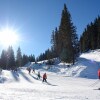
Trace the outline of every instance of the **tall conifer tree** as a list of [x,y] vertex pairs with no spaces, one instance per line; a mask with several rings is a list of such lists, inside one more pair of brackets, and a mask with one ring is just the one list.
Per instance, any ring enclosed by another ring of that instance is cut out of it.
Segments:
[[7,69],[7,52],[4,50],[2,50],[0,62],[0,66],[4,69]]
[[64,3],[64,8],[62,12],[61,21],[59,28],[59,36],[60,40],[59,38],[60,44],[60,48],[61,46],[60,51],[60,55],[61,61],[63,58],[64,61],[69,62],[73,62],[73,60],[74,50],[72,49],[74,49],[73,46],[76,47],[74,45],[76,44],[72,41],[75,41],[72,39],[76,39],[74,37],[76,36],[74,36],[76,33],[75,34],[76,30],[74,26],[73,25],[71,18],[71,16],[65,4]]
[[7,51],[7,65],[8,69],[10,69],[14,70],[16,68],[15,59],[14,52],[12,46],[9,46],[8,50]]
[[17,51],[16,61],[16,65],[19,67],[23,66],[22,65],[22,56],[20,46]]

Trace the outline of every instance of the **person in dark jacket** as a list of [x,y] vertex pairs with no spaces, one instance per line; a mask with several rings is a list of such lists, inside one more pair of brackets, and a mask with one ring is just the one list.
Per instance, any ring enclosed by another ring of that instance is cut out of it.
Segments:
[[29,68],[28,66],[27,69],[30,75],[31,70],[30,66]]
[[45,72],[43,75],[43,83],[44,81],[47,82],[46,78],[47,80],[47,74]]

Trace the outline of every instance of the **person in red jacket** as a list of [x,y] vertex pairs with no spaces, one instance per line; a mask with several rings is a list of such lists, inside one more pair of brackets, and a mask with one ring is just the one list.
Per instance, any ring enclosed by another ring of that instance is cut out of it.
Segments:
[[100,80],[100,68],[98,71],[98,77]]
[[47,74],[45,72],[43,75],[43,83],[44,81],[47,82],[46,78],[47,80]]

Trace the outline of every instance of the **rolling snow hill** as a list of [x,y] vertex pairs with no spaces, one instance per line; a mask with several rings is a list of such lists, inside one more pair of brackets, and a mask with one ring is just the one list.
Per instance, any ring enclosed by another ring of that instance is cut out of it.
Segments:
[[[5,70],[3,70],[0,76],[0,100],[100,100],[100,90],[97,88],[100,88],[100,80],[98,80],[97,71],[100,67],[100,50],[98,49],[99,50],[90,51],[86,53],[81,54],[78,60],[73,67],[72,64],[69,68],[65,63],[61,63],[57,65],[48,66],[44,64],[34,65],[34,63],[28,63],[26,66],[19,69],[18,72],[14,72]],[[30,67],[28,66],[35,67],[35,73],[28,74],[28,72],[26,69],[26,67]],[[47,79],[48,83],[43,83],[42,80],[42,74],[46,72],[48,77]],[[37,78],[37,72],[40,71],[41,75],[41,79],[39,81]]]

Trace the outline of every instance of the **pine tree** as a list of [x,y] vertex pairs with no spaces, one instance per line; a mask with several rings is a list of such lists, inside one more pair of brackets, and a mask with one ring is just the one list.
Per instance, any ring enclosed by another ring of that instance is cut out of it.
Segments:
[[51,39],[52,49],[55,50],[55,34],[54,29],[51,36]]
[[[66,62],[72,62],[73,60],[73,54],[74,56],[73,51],[73,47],[74,43],[73,45],[74,41],[73,43],[74,40],[71,39],[75,39],[71,36],[76,32],[75,30],[75,26],[74,28],[73,24],[71,20],[71,16],[65,4],[64,3],[64,8],[62,12],[61,23],[60,22],[59,33],[59,38],[60,44],[59,42],[60,48],[60,57],[62,61],[63,59],[61,58],[65,58],[66,60]],[[65,57],[61,57],[64,55],[67,55]]]
[[59,38],[58,34],[59,36],[58,31],[57,27],[56,26],[55,31],[53,30],[51,37],[51,41],[52,47],[51,45],[52,58],[54,58],[58,57],[59,53],[59,42],[60,42],[58,38]]
[[87,51],[91,49],[91,50],[98,49],[100,48],[100,17],[97,18],[93,21],[95,22],[92,22],[88,25],[87,26],[85,29],[85,30],[82,34],[81,38],[80,39],[80,44],[81,52],[83,52]]
[[60,44],[60,39],[59,32],[56,26],[55,31],[55,53],[56,57],[59,57],[60,51],[60,47],[61,49]]
[[8,50],[7,51],[7,69],[15,70],[14,69],[16,68],[15,59],[14,52],[12,46],[9,46]]
[[100,16],[98,16],[97,29],[98,32],[97,37],[97,48],[100,49]]
[[23,66],[29,62],[29,57],[28,56],[24,54],[22,57],[22,66]]
[[0,66],[4,69],[7,69],[7,52],[4,50],[2,50],[0,62]]
[[79,42],[78,37],[76,33],[76,27],[72,24],[74,23],[71,23],[72,29],[72,34],[71,38],[72,42],[72,48],[73,60],[73,64],[74,64],[76,59],[79,55],[79,50],[80,52],[79,47]]
[[19,67],[23,66],[22,65],[22,56],[20,46],[17,51],[16,61],[16,65]]
[[35,56],[31,54],[29,57],[29,61],[31,62],[35,62]]

